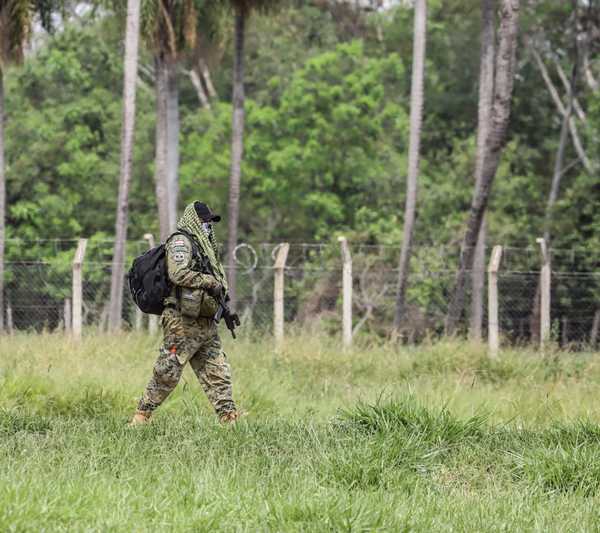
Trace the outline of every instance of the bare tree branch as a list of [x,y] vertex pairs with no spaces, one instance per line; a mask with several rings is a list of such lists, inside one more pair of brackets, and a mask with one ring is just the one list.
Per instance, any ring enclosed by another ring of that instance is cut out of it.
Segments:
[[184,71],[189,77],[195,89],[202,107],[210,110],[211,106],[207,95],[202,85],[201,80],[195,68],[193,68],[188,71]]
[[[556,58],[552,58],[562,83],[567,94],[571,92],[571,88],[569,80],[568,80],[560,63]],[[585,113],[582,109],[576,97],[573,97],[573,108],[579,120],[584,123],[587,121],[587,117]]]
[[218,96],[213,84],[212,80],[208,66],[206,62],[203,58],[199,58],[198,63],[199,70],[202,77],[204,81],[209,98],[214,99]]
[[[555,86],[550,77],[547,69],[538,51],[532,46],[530,48],[535,61],[545,82],[549,92],[560,114],[564,117],[567,111],[557,91]],[[569,129],[573,142],[574,148],[578,156],[586,171],[591,174],[593,173],[593,166],[587,155],[585,150],[581,142],[574,117],[571,116],[569,120]]]
[[586,53],[583,58],[583,69],[585,74],[585,78],[588,85],[593,92],[600,90],[600,82],[594,78],[591,68],[588,54]]

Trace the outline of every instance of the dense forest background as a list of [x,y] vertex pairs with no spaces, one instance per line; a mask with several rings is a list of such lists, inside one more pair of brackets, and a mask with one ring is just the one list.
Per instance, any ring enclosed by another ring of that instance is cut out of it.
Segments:
[[[403,231],[407,187],[414,10],[411,2],[280,1],[259,2],[245,21],[245,123],[237,243],[335,243],[341,233],[354,245],[385,248],[387,323],[391,320],[395,273]],[[69,294],[63,281],[69,274],[76,238],[89,237],[88,261],[107,264],[113,256],[121,144],[125,3],[108,2],[54,2],[63,7],[50,14],[51,20],[37,21],[22,63],[5,66],[6,260],[8,265],[30,261],[51,263],[50,273],[39,276],[45,292],[59,302]],[[600,6],[594,1],[533,0],[521,3],[515,71],[508,132],[486,212],[487,254],[494,244],[504,244],[506,269],[533,275],[510,286],[511,304],[521,326],[537,314],[539,257],[535,239],[544,235],[554,251],[553,269],[566,272],[597,272],[600,240],[600,60]],[[439,318],[447,306],[473,196],[476,161],[483,1],[427,1],[427,36],[420,160],[409,301]],[[235,66],[235,28],[232,7],[212,10],[213,3],[200,0],[180,4],[196,7],[188,19],[195,24],[195,46],[178,50],[171,75],[176,84],[179,130],[179,163],[166,162],[178,177],[178,210],[198,198],[226,217],[230,201],[233,78]],[[150,2],[143,2],[137,82],[137,102],[128,228],[127,262],[144,248],[143,235],[164,233],[156,185],[157,137],[166,127],[157,123],[157,97],[161,68],[156,29],[148,25]],[[586,300],[582,331],[588,332],[597,308],[597,284],[588,276],[585,285],[571,277],[556,289],[553,304],[574,312],[578,300]],[[8,267],[7,280],[13,302],[32,290],[29,274]],[[330,293],[329,308],[337,303],[336,280],[311,290],[314,300]],[[88,282],[105,283],[106,268],[88,274]],[[308,311],[298,304],[290,316],[321,312],[320,304]],[[423,278],[430,271],[444,272],[444,283]],[[222,223],[216,229],[221,242],[227,243],[228,227]],[[358,267],[373,270],[369,257],[359,259]],[[369,316],[376,307],[368,299],[362,310]],[[258,284],[253,280],[242,292],[254,292]],[[93,298],[102,303],[108,296],[101,291]]]
[[[302,2],[292,2],[274,12],[253,15],[248,21],[246,76],[247,119],[241,196],[240,239],[248,241],[325,241],[341,231],[360,242],[392,244],[400,242],[404,206],[412,37],[412,10],[403,6],[377,13],[335,12]],[[113,234],[119,167],[119,140],[121,121],[123,19],[107,11],[97,10],[69,20],[51,36],[39,36],[23,67],[7,70],[6,81],[7,237],[23,239],[109,238]],[[472,195],[477,110],[480,16],[477,2],[431,2],[429,8],[422,156],[416,230],[417,243],[459,243]],[[508,144],[497,175],[488,216],[490,242],[530,245],[541,235],[562,119],[531,55],[533,37],[561,94],[565,93],[553,61],[571,73],[572,24],[567,2],[534,2],[535,9],[524,9]],[[179,71],[181,127],[180,205],[202,198],[219,212],[226,213],[230,157],[232,39],[226,33],[220,49],[210,55],[210,72],[217,95],[209,108],[203,107],[183,64]],[[571,145],[567,147],[567,168],[550,222],[554,247],[598,249],[600,238],[600,180],[585,171]],[[151,54],[142,47],[130,212],[129,238],[140,239],[145,232],[159,233],[153,178],[155,111]],[[587,119],[578,128],[590,161],[598,161],[600,126],[600,91],[590,90],[581,76],[576,94]],[[39,256],[42,249],[10,247],[8,254]],[[222,240],[228,236],[218,227]]]

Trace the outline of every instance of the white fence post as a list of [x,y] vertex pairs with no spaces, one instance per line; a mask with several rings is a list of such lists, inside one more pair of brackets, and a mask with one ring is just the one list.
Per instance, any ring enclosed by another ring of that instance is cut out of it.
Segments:
[[72,320],[71,319],[71,299],[67,297],[64,301],[64,313],[63,311],[64,326],[65,332],[68,333],[71,331]]
[[347,348],[352,345],[352,292],[353,288],[352,283],[352,260],[350,251],[346,237],[340,236],[338,239],[341,245],[341,249],[343,264],[342,280],[343,292],[342,310],[343,338],[343,345]]
[[551,318],[550,314],[551,298],[551,272],[550,257],[547,248],[547,244],[544,238],[539,238],[535,241],[540,245],[542,257],[542,266],[540,274],[540,348],[542,349],[548,341],[550,337],[550,328]]
[[[158,328],[158,317],[155,315],[148,315],[148,329],[150,334],[155,334]],[[149,250],[155,246],[155,240],[153,234],[149,233],[144,234],[144,239],[148,241]],[[136,330],[137,328],[137,323],[142,324],[142,314],[141,310],[137,309],[136,312]],[[137,315],[139,312],[139,318]]]
[[278,249],[274,267],[274,334],[276,346],[280,346],[283,340],[284,334],[284,274],[285,266],[289,250],[289,243],[282,243]]
[[498,272],[502,254],[502,246],[496,245],[493,249],[488,268],[488,334],[489,356],[496,359],[499,349],[499,336],[498,303]]
[[87,239],[79,239],[78,245],[72,265],[72,303],[73,307],[72,312],[72,331],[75,339],[80,339],[82,334],[82,310],[83,304],[82,269],[87,243]]

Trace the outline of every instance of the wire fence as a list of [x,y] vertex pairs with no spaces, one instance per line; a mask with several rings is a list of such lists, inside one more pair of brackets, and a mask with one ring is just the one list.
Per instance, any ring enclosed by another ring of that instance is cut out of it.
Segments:
[[[76,241],[62,241],[52,244],[52,252],[43,260],[12,260],[5,263],[5,318],[10,330],[54,330],[68,328],[71,317],[72,278],[71,265]],[[326,243],[290,244],[284,272],[284,320],[287,327],[306,328],[318,327],[332,335],[338,335],[342,328],[342,258],[339,245]],[[598,345],[600,318],[600,260],[584,250],[551,250],[552,269],[550,314],[552,339],[565,348],[576,349]],[[406,308],[402,323],[402,337],[409,343],[444,335],[446,316],[454,285],[459,250],[451,247],[417,246],[412,257]],[[351,244],[352,268],[352,328],[354,336],[386,337],[390,335],[394,317],[398,271],[396,265],[399,247]],[[533,247],[505,247],[498,276],[499,331],[503,343],[512,345],[538,342],[540,334],[540,252]],[[236,250],[237,308],[246,332],[271,333],[273,325],[275,259],[281,243],[244,244]],[[107,325],[110,289],[112,241],[91,242],[83,265],[82,310],[84,328],[104,330]],[[123,328],[145,327],[147,320],[139,315],[131,299],[124,278]],[[459,335],[473,333],[472,313],[473,271],[468,276],[465,310],[459,319]],[[487,278],[484,271],[482,299],[475,304],[481,315],[480,334],[485,337],[488,325]],[[148,243],[141,241],[128,243],[128,267],[131,259],[147,249]],[[19,247],[35,246],[19,241]]]

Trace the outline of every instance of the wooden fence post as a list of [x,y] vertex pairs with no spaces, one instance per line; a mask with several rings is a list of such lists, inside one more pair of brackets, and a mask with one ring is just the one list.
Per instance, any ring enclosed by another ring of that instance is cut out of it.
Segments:
[[590,334],[590,346],[593,350],[596,346],[598,338],[598,334],[600,330],[600,309],[595,311],[594,317]]
[[535,240],[540,246],[542,258],[542,265],[540,275],[540,348],[543,349],[545,344],[550,340],[550,328],[551,318],[550,314],[551,296],[551,270],[550,257],[547,248],[547,244],[544,238],[539,238]]
[[[158,328],[158,317],[155,315],[148,315],[148,329],[150,334],[155,334]],[[148,241],[149,250],[155,246],[155,240],[153,234],[149,233],[144,234],[144,239]],[[138,309],[136,311],[136,329],[137,329],[138,320],[141,325],[142,321],[142,311]],[[137,315],[139,312],[139,318]]]
[[289,250],[289,243],[282,243],[279,247],[274,266],[274,335],[277,348],[281,345],[284,335],[284,280],[285,266]]
[[502,246],[496,245],[493,249],[488,268],[488,334],[489,356],[496,359],[499,349],[498,293],[497,276],[502,255]]
[[80,339],[82,334],[82,310],[83,304],[82,269],[87,243],[87,239],[79,239],[78,245],[72,265],[72,324],[72,331],[75,339]]
[[344,347],[349,348],[352,344],[352,292],[353,288],[352,283],[352,260],[350,251],[346,237],[340,236],[338,239],[341,245],[341,249],[343,264],[342,280],[343,294],[342,306],[343,342]]
[[64,310],[63,315],[65,332],[68,333],[71,331],[72,322],[71,315],[71,299],[67,297],[64,301]]

